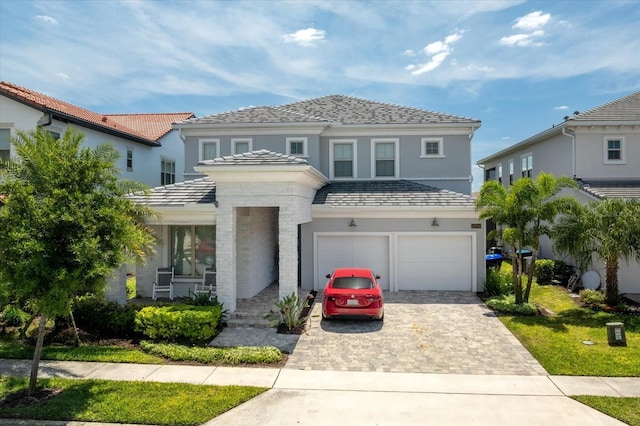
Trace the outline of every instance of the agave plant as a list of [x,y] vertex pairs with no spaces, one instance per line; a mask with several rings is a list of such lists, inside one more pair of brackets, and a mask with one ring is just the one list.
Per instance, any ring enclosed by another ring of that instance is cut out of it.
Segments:
[[296,296],[294,291],[290,296],[286,296],[277,302],[275,303],[277,310],[275,311],[271,311],[263,317],[269,320],[273,326],[282,326],[290,331],[300,328],[304,325],[305,318],[301,317],[302,312],[308,305],[307,299],[301,299]]

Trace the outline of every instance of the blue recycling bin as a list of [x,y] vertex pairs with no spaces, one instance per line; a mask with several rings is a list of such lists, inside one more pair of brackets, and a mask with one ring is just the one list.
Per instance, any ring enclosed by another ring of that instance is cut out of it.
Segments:
[[493,268],[500,269],[503,258],[504,257],[500,254],[497,253],[493,254],[486,254],[485,256],[486,268]]

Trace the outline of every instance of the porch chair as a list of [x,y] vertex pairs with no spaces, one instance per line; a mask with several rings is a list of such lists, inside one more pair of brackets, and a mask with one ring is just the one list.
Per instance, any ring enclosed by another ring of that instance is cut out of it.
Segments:
[[209,268],[204,268],[203,274],[201,282],[196,282],[194,290],[194,295],[197,296],[200,294],[209,294],[212,299],[216,294],[216,273],[213,269]]
[[162,292],[168,292],[170,300],[173,300],[174,269],[173,267],[164,267],[156,269],[156,279],[153,285],[153,294],[152,296],[153,300],[157,300],[157,293]]

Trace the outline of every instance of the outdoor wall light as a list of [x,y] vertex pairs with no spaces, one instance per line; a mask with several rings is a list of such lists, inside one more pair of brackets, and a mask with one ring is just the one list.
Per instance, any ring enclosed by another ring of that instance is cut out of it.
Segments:
[[438,219],[434,217],[431,224],[432,227],[436,227],[440,225],[439,224],[437,220]]
[[348,226],[351,227],[357,227],[357,225],[354,219],[351,219],[351,220]]

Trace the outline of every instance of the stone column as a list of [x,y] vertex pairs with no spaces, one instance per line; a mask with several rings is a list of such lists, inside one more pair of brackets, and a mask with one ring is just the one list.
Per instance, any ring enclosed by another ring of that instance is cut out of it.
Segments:
[[112,276],[107,281],[107,285],[105,293],[105,299],[110,302],[115,302],[122,306],[126,304],[127,300],[126,281],[127,277],[126,268],[124,265],[119,268],[115,270]]
[[217,296],[219,300],[229,312],[234,312],[236,308],[237,291],[236,284],[236,208],[229,206],[220,206],[217,211],[216,228],[216,278]]
[[286,206],[280,206],[279,213],[279,295],[280,299],[293,293],[297,296],[298,285],[297,280],[298,276],[297,272],[298,262],[297,239],[297,225],[296,218],[291,208]]

